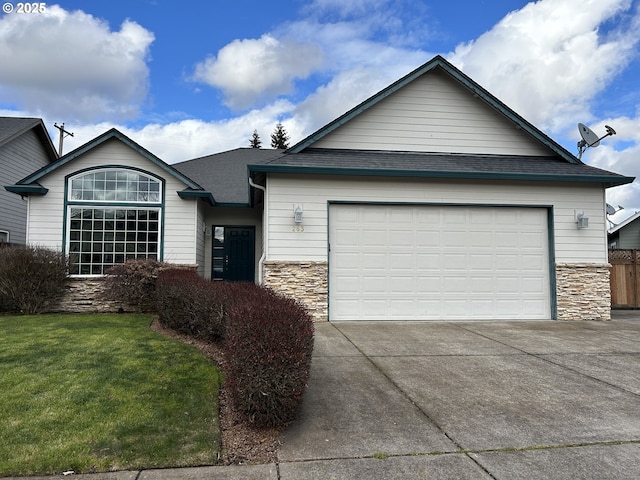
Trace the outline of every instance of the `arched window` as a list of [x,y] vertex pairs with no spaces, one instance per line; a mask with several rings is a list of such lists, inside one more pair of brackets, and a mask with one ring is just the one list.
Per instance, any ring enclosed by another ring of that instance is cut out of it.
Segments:
[[103,275],[113,265],[122,263],[130,259],[160,259],[161,243],[161,228],[163,201],[163,181],[147,173],[132,169],[116,168],[103,168],[81,173],[67,178],[67,251],[70,256],[70,275]]

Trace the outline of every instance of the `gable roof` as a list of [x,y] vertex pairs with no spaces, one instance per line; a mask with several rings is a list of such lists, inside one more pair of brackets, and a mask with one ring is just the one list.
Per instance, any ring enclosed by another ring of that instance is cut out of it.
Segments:
[[248,164],[262,164],[282,156],[284,150],[278,149],[242,148],[238,149],[206,156],[178,163],[173,165],[177,170],[192,178],[197,178],[204,189],[215,192],[216,206],[250,206],[250,191],[248,183]]
[[422,76],[436,70],[443,72],[491,108],[513,123],[520,129],[555,153],[569,163],[582,163],[579,159],[522,117],[473,80],[439,55],[429,61],[361,103],[331,122],[288,149],[286,153],[299,153],[310,147],[315,143],[349,121]]
[[620,224],[616,225],[608,230],[608,234],[610,235],[615,233],[622,229],[639,218],[640,218],[640,211],[639,211],[625,219]]
[[111,139],[117,139],[172,176],[178,179],[187,186],[184,190],[178,192],[178,195],[184,198],[191,197],[202,197],[213,205],[215,201],[211,193],[205,190],[200,185],[147,150],[113,127],[106,132],[65,155],[49,165],[40,169],[19,181],[15,185],[6,187],[6,190],[23,195],[36,194],[47,194],[47,189],[38,184],[38,180],[64,165],[74,160],[107,141]]
[[[538,181],[601,183],[606,187],[631,183],[635,179],[589,166],[558,144],[440,56],[436,57],[376,94],[285,151],[282,156],[261,164],[248,165],[250,173],[287,173],[408,177]],[[547,156],[490,154],[437,153],[433,152],[314,148],[315,143],[423,75],[436,70],[442,72],[509,121],[535,141],[539,142],[551,154]]]
[[54,147],[50,137],[41,118],[19,117],[0,117],[0,147],[19,137],[28,131],[33,129],[43,146],[50,162],[54,161],[58,158],[58,154]]

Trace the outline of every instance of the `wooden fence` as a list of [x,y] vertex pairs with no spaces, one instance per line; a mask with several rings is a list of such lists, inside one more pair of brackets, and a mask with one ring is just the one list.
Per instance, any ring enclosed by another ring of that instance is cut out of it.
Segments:
[[612,266],[610,275],[611,297],[611,304],[612,308],[640,308],[640,250],[613,249],[615,250],[609,250],[609,262]]

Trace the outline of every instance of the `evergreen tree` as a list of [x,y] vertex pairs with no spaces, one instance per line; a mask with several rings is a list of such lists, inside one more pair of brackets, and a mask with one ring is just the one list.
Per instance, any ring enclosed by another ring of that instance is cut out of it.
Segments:
[[253,148],[261,148],[262,142],[257,131],[257,130],[254,129],[252,136],[249,142],[250,147]]
[[288,142],[290,138],[281,122],[278,122],[271,136],[271,147],[275,149],[287,149],[289,146]]

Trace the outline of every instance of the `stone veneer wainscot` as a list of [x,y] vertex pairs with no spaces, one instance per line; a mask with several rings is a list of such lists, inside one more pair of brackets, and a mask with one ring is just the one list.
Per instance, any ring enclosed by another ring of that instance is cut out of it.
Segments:
[[328,291],[327,277],[328,273],[327,262],[293,261],[265,261],[264,266],[264,285],[284,295],[297,299],[306,307],[312,316],[314,321],[327,321]]
[[[610,271],[610,264],[576,264],[565,263],[556,265],[557,309],[558,320],[611,320],[611,299],[609,279]],[[322,262],[266,261],[264,267],[264,285],[286,295],[298,299],[309,309],[315,321],[328,321],[327,304],[328,300],[327,277],[327,263]]]
[[561,263],[556,265],[557,301],[557,312],[558,320],[611,320],[610,264]]

